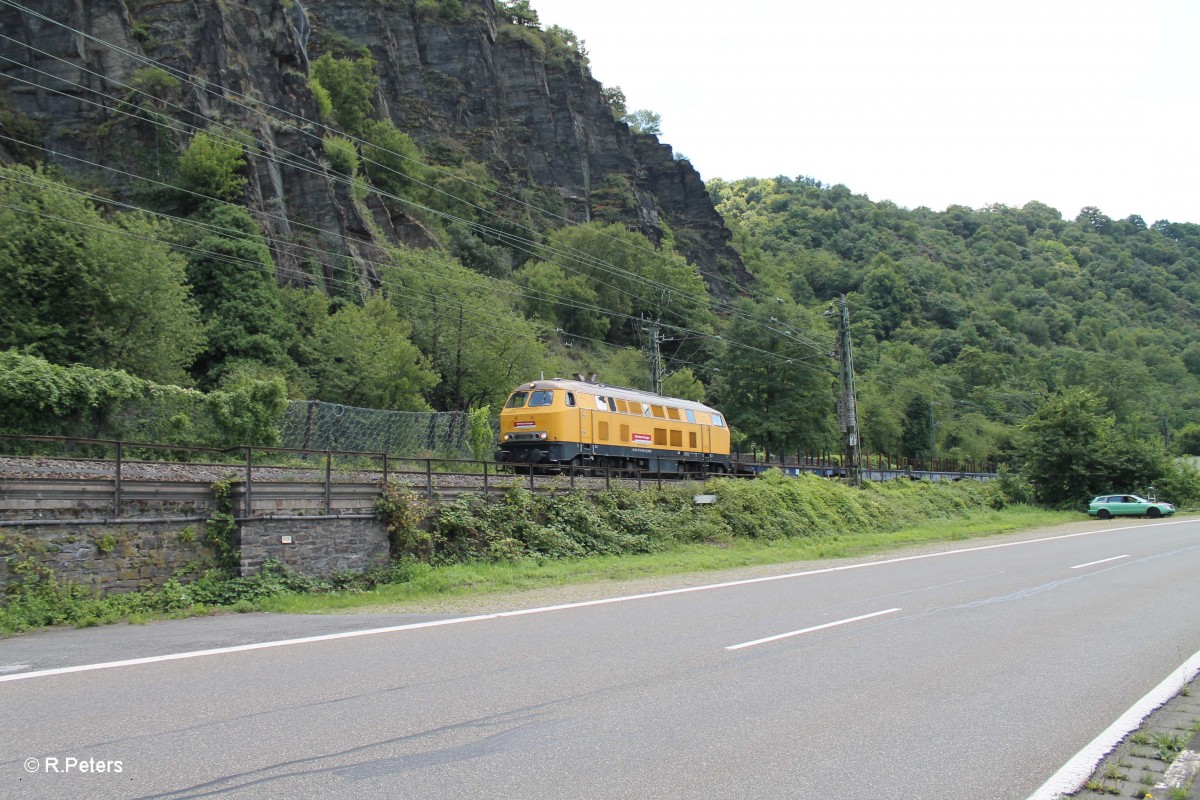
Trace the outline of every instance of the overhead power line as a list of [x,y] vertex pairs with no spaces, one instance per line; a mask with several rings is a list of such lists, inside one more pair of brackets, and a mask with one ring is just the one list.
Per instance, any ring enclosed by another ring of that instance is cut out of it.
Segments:
[[[382,192],[375,187],[372,187],[346,179],[344,182],[354,185],[364,186],[368,188],[392,199],[430,213],[438,215],[450,220],[464,223],[483,233],[499,238],[507,240],[515,249],[522,250],[521,245],[526,245],[535,250],[524,249],[523,251],[533,255],[542,255],[544,258],[544,252],[549,249],[559,255],[570,259],[581,260],[576,256],[572,254],[568,254],[560,250],[555,252],[553,248],[547,248],[543,245],[536,244],[530,240],[512,236],[506,232],[490,228],[456,216],[425,207],[415,203],[409,199]],[[329,177],[323,165],[310,159],[307,159],[277,148],[268,148],[263,141],[259,139],[254,140],[255,145],[260,147],[264,155],[279,160],[296,168],[319,173],[324,176]],[[166,65],[149,58],[143,57],[123,49],[110,44],[83,32],[57,22],[35,12],[30,12],[22,6],[9,0],[0,0],[2,4],[32,13],[36,16],[59,25],[99,43],[108,46],[117,51],[126,54],[142,63],[153,64],[170,72],[173,70]],[[814,350],[818,350],[823,352],[827,352],[827,346],[817,343],[812,340],[807,340],[797,332],[779,328],[773,330],[777,333],[791,339],[800,345],[809,347]],[[666,285],[647,280],[635,274],[613,268],[609,265],[605,265],[601,262],[588,256],[592,264],[594,265],[607,267],[616,274],[620,274],[627,277],[639,278],[650,285],[660,289],[671,291],[678,293],[677,290],[672,289]],[[27,65],[23,65],[18,62],[14,62],[25,68],[38,73],[66,83],[82,90],[94,92],[107,99],[111,100],[120,104],[121,100],[118,98],[113,98],[89,87],[82,86],[48,74],[35,69]],[[568,307],[572,307],[569,299],[553,296],[548,296],[544,293],[540,293],[537,299],[549,299],[557,303],[566,303]],[[108,112],[124,113],[130,116],[134,116],[143,121],[146,121],[144,117],[125,111],[120,108],[113,109],[103,106]],[[598,307],[592,306],[591,309],[614,316],[620,316],[629,319],[629,315],[618,315],[609,310]],[[144,96],[150,97],[151,96],[147,93],[130,86],[117,82],[115,83]],[[751,346],[725,339],[724,341],[728,344],[749,349],[758,349]],[[201,130],[196,126],[183,122],[172,120],[185,128],[189,128],[194,131]],[[311,248],[307,248],[327,255],[340,256],[343,254],[331,253],[328,251]],[[238,103],[233,103],[253,113],[261,113],[254,109]],[[62,61],[64,60],[57,57],[32,48],[40,54]],[[184,80],[194,85],[198,85],[188,76],[181,74]],[[175,108],[186,113],[195,114],[179,106],[172,104]],[[467,204],[481,210],[479,206],[475,206],[460,198],[453,198],[459,201]],[[134,176],[130,173],[124,173],[141,180],[153,180],[138,176]],[[208,85],[203,85],[204,90],[213,93],[213,91]],[[358,240],[365,244],[370,244],[374,245],[375,243],[368,240]],[[282,218],[290,224],[300,224],[295,221],[284,218]],[[518,292],[513,292],[515,296],[531,297],[528,295],[523,295]],[[229,99],[223,94],[216,94],[220,98],[225,100]],[[576,303],[573,307],[578,307],[587,308],[587,306]],[[74,98],[83,102],[94,102],[81,98]],[[321,126],[326,130],[337,133],[334,130],[325,126]],[[235,141],[244,141],[244,137],[240,135]],[[95,166],[106,169],[107,167],[91,162]],[[164,124],[157,120],[151,119],[154,124]],[[301,118],[304,122],[312,124],[320,124],[305,120]],[[294,243],[287,243],[287,245],[293,247],[298,246]],[[286,158],[280,159],[278,153],[282,153]],[[338,176],[334,176],[334,180],[343,180]],[[455,197],[449,193],[441,192],[450,197]],[[111,80],[104,76],[97,76],[103,78],[111,82]],[[436,170],[444,174],[453,175],[440,170]],[[6,40],[13,41],[10,37],[5,37]],[[206,120],[206,124],[211,124],[211,121]],[[236,130],[228,126],[224,126],[232,130]],[[91,72],[81,67],[79,67],[85,71]],[[59,91],[51,88],[50,91]],[[653,253],[654,251],[647,250],[647,252]],[[693,332],[702,335],[704,335],[700,332]],[[17,80],[24,80],[20,78],[14,78]],[[708,300],[707,295],[703,300]],[[380,165],[387,169],[386,165]],[[686,296],[683,292],[680,296]],[[29,83],[33,83],[30,81],[23,81]],[[96,76],[97,73],[90,73]],[[156,98],[156,102],[161,102]],[[507,197],[505,194],[500,196]],[[174,72],[179,73],[176,69]],[[11,61],[13,59],[5,59]]]

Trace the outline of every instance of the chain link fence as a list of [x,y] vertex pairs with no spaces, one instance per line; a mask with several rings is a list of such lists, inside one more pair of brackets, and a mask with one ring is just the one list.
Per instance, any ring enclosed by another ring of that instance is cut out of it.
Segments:
[[463,412],[409,412],[368,409],[318,401],[290,401],[282,423],[282,446],[288,448],[382,453],[406,457],[472,458],[468,441],[468,415]]

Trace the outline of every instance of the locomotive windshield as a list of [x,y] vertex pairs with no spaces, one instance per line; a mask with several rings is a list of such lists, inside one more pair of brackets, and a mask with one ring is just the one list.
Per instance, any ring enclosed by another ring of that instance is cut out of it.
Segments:
[[510,408],[521,408],[527,405],[531,407],[548,406],[552,405],[553,401],[553,392],[548,390],[541,390],[529,392],[521,391],[513,392],[504,406]]

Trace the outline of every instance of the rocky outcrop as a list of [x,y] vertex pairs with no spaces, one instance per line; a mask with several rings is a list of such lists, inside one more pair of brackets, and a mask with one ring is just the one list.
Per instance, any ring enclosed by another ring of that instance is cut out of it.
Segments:
[[[128,195],[153,195],[169,208],[172,198],[149,179],[169,173],[180,146],[197,129],[230,126],[249,134],[247,203],[256,211],[271,240],[282,280],[345,279],[346,256],[358,264],[358,279],[370,281],[380,235],[409,246],[434,246],[432,234],[397,203],[357,203],[325,163],[315,121],[318,115],[308,83],[308,64],[324,48],[366,47],[377,62],[380,110],[438,161],[469,160],[485,164],[511,206],[528,201],[544,225],[602,219],[623,221],[659,241],[668,225],[676,243],[720,296],[749,279],[695,169],[652,136],[634,134],[614,117],[599,85],[576,54],[546,53],[519,30],[497,21],[492,0],[443,1],[440,15],[422,14],[406,0],[243,0],[234,3],[191,0],[45,0],[33,13],[0,7],[0,28],[22,44],[0,39],[0,83],[16,113],[0,116],[0,132],[10,131],[9,118],[37,125],[43,157],[73,173],[88,173]],[[153,103],[131,90],[156,65],[183,78],[176,90],[162,89]],[[18,150],[2,139],[0,159]]]

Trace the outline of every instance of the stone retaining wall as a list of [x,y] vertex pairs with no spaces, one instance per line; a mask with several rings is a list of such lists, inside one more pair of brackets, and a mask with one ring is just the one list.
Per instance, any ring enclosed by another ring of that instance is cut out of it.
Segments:
[[20,528],[0,528],[0,597],[13,580],[19,580],[25,565],[31,557],[36,565],[50,570],[59,582],[79,584],[106,593],[125,592],[162,585],[179,570],[189,565],[202,570],[214,566],[214,553],[204,542],[204,523],[155,522],[117,525],[43,525]]
[[257,574],[267,559],[283,564],[295,572],[316,577],[329,577],[340,572],[363,573],[373,567],[385,564],[389,556],[389,539],[383,524],[373,519],[339,519],[323,517],[308,519],[261,519],[246,521],[240,526],[240,550],[239,573],[244,576]]

